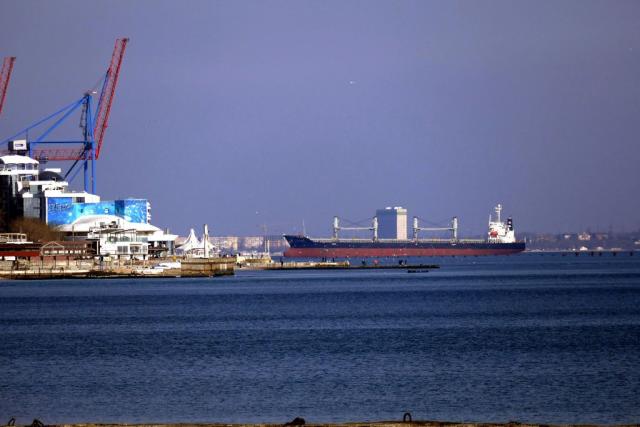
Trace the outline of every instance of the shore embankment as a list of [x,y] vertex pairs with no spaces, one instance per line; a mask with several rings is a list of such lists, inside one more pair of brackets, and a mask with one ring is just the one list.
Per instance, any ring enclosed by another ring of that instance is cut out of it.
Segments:
[[[547,424],[510,422],[498,423],[462,422],[432,421],[413,421],[409,422],[397,421],[376,421],[374,422],[319,423],[315,423],[297,424],[288,422],[284,422],[280,424],[269,423],[241,424],[217,423],[209,423],[195,424],[189,423],[167,424],[148,423],[136,424],[97,424],[93,423],[83,424],[42,424],[43,427],[281,427],[285,426],[310,427],[593,427],[597,426],[618,427],[640,427],[640,424]],[[33,426],[33,424],[21,426],[28,427]]]
[[93,260],[77,260],[62,262],[33,262],[24,260],[16,261],[0,261],[0,279],[19,280],[77,279],[118,278],[170,278],[181,277],[185,278],[204,277],[211,277],[233,275],[236,263],[235,258],[215,258],[201,259],[195,258],[182,260],[177,267],[167,268],[155,268],[159,263],[132,261],[117,264],[97,262]]
[[25,280],[72,279],[126,278],[177,278],[214,277],[218,276],[233,275],[236,270],[279,270],[283,271],[302,270],[404,270],[410,273],[423,273],[440,267],[432,264],[411,264],[401,263],[397,264],[359,263],[352,264],[347,261],[287,261],[275,262],[269,258],[251,259],[244,259],[240,261],[235,257],[222,257],[218,258],[199,258],[181,259],[179,263],[173,262],[169,264],[179,264],[174,268],[157,268],[161,260],[151,262],[131,261],[117,264],[109,263],[98,263],[94,260],[77,260],[62,262],[36,262],[22,261],[18,262],[0,261],[0,279]]

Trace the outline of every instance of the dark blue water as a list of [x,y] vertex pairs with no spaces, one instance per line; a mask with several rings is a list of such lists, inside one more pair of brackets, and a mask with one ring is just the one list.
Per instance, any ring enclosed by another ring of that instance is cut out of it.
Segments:
[[213,279],[117,280],[28,282],[0,282],[0,421],[13,416],[25,423],[36,417],[46,422],[188,422],[282,422],[301,415],[311,422],[398,419],[408,410],[415,418],[466,421],[519,421],[565,423],[628,423],[640,421],[640,256],[597,257],[525,256],[437,260],[444,268],[423,275],[396,271],[241,272],[234,277]]

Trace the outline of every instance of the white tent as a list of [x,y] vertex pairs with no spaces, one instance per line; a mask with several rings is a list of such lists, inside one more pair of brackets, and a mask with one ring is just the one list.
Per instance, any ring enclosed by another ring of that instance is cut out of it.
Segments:
[[199,250],[202,251],[204,247],[197,237],[193,228],[192,228],[187,238],[181,245],[176,248],[177,251],[184,254],[194,252]]

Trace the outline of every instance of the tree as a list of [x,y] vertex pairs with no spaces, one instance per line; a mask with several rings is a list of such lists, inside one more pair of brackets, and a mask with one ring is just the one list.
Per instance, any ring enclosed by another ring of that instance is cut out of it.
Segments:
[[16,233],[26,233],[28,239],[35,242],[46,242],[60,240],[62,239],[63,235],[60,231],[40,220],[35,218],[18,218],[12,221],[9,230]]
[[0,232],[5,232],[6,230],[6,220],[4,212],[2,208],[0,208]]

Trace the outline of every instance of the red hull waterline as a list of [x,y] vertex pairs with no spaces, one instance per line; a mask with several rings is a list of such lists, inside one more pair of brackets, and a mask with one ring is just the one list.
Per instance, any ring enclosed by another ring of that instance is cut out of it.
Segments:
[[350,248],[291,248],[283,253],[285,257],[293,257],[298,258],[311,257],[316,258],[320,257],[339,258],[368,257],[408,257],[453,256],[475,256],[508,255],[522,252],[518,249],[497,249],[447,248]]

